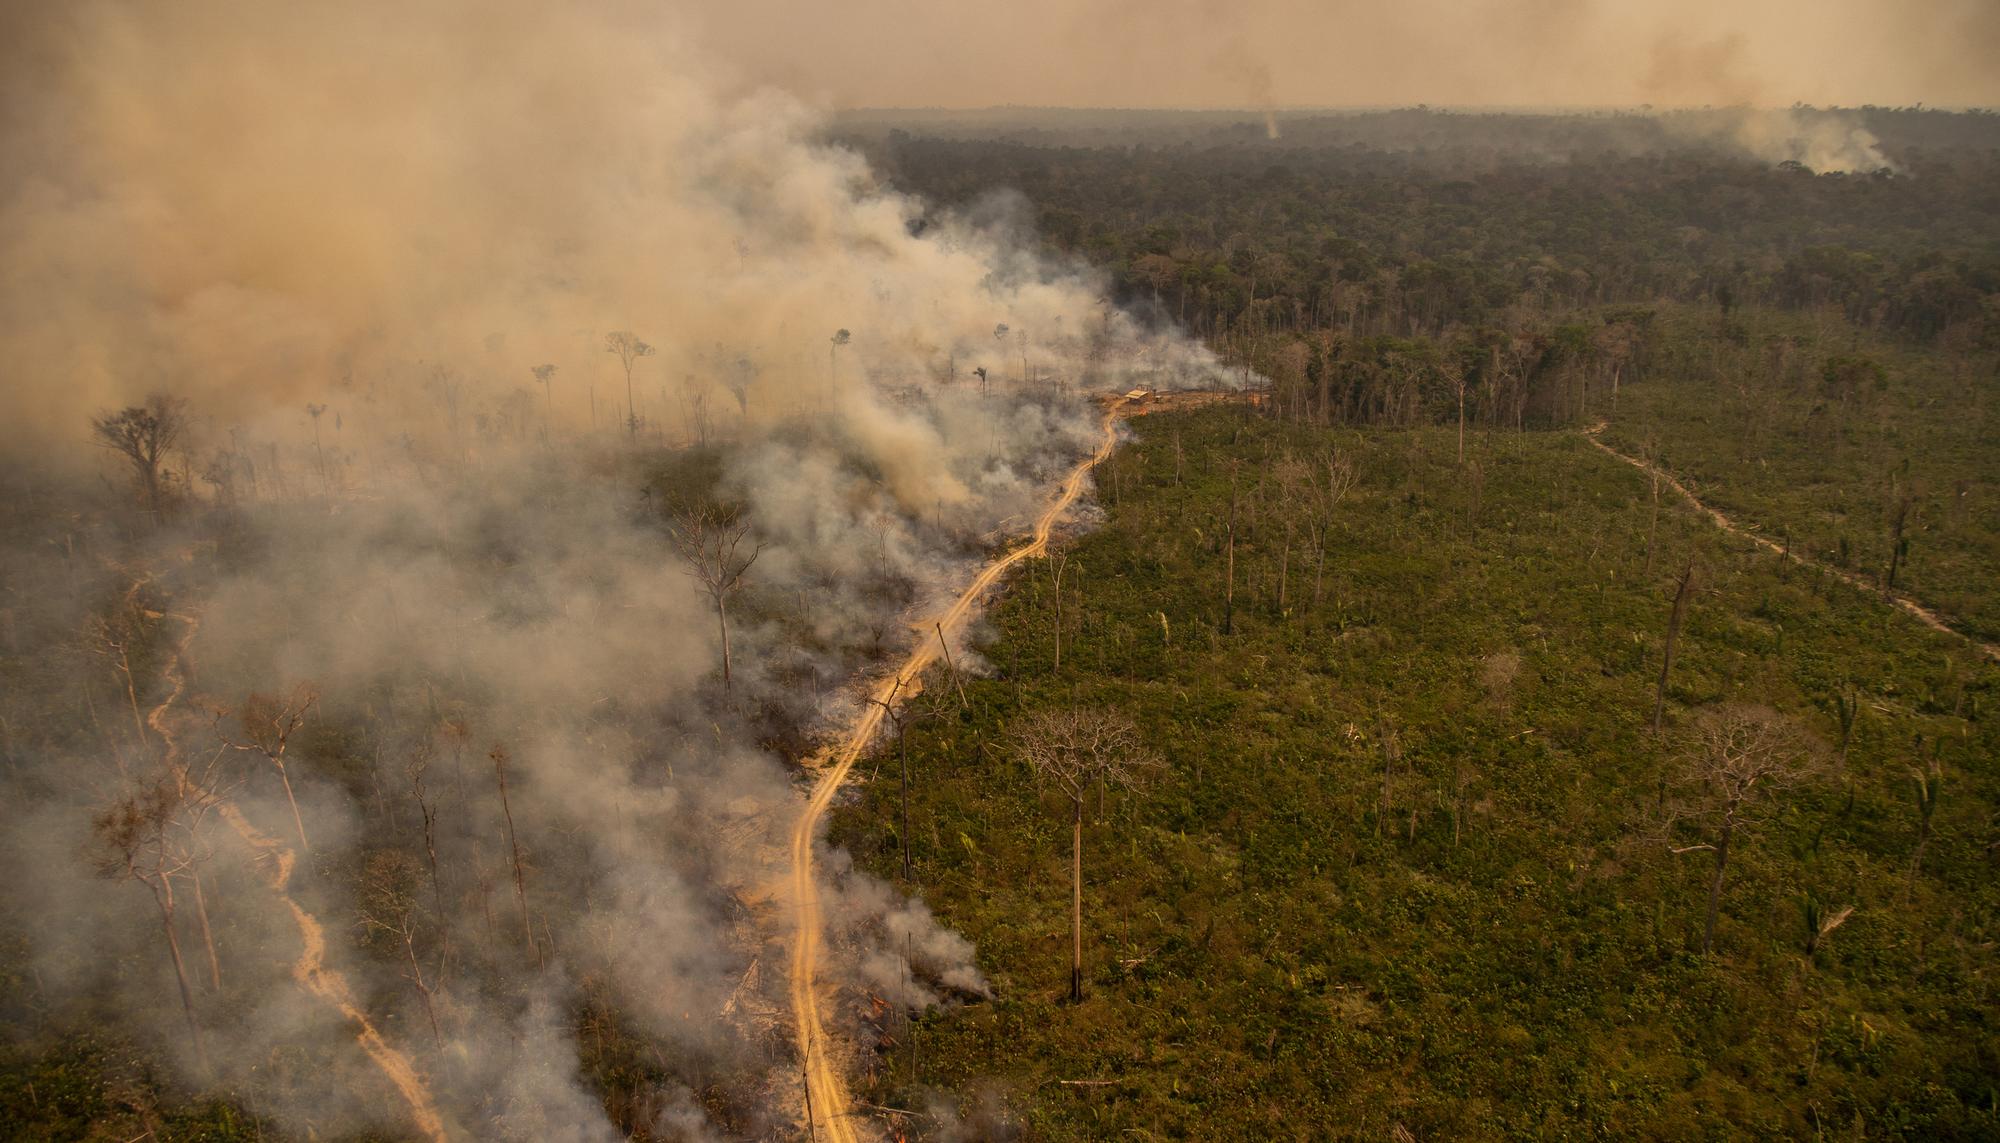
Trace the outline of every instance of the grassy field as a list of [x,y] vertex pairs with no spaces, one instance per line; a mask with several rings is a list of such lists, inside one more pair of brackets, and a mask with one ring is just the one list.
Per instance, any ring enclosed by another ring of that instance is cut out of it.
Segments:
[[[1046,1138],[1454,1138],[2000,1138],[2000,1008],[1994,705],[2000,677],[1960,640],[1932,633],[1851,588],[1752,551],[1670,502],[1650,561],[1644,478],[1568,433],[1476,433],[1461,467],[1451,430],[1360,433],[1291,428],[1221,409],[1143,418],[1098,481],[1107,518],[1068,551],[1059,671],[1050,565],[1024,570],[991,614],[990,679],[931,690],[909,732],[915,885],[948,924],[975,941],[996,997],[907,1025],[891,1017],[866,1097],[896,1107],[955,1105]],[[1776,707],[1824,744],[1828,776],[1780,800],[1769,823],[1732,853],[1714,955],[1700,951],[1709,854],[1673,855],[1656,830],[1664,786],[1697,709],[1727,701]],[[1037,787],[1013,751],[1008,725],[1029,712],[1074,704],[1127,711],[1169,764],[1151,783],[1093,801],[1084,845],[1086,1001],[1067,1004],[1069,820],[1061,798]],[[1286,544],[1283,460],[1346,455],[1358,479],[1336,514],[1321,601],[1298,533]],[[833,833],[884,877],[900,870],[897,766],[885,763]],[[1691,559],[1698,571],[1659,739],[1648,730],[1673,584]],[[1935,756],[1946,775],[1921,871],[1910,875],[1920,820],[1909,771]],[[1855,912],[1808,957],[1807,910]],[[1844,762],[1838,761],[1837,698],[1861,703]],[[1223,604],[1232,495],[1236,520],[1234,614]],[[1666,400],[1631,387],[1617,422]],[[1697,463],[1677,437],[1668,461]]]

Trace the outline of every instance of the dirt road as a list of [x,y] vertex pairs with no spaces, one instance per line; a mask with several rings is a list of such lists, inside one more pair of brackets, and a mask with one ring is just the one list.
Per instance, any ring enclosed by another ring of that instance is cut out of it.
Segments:
[[854,1115],[841,1068],[831,1059],[821,1012],[820,954],[823,931],[814,867],[814,842],[822,817],[854,764],[881,727],[886,702],[908,699],[917,689],[919,676],[940,654],[939,628],[947,639],[960,628],[982,598],[1013,565],[1044,553],[1055,522],[1078,499],[1089,471],[1109,456],[1116,444],[1117,426],[1127,403],[1120,397],[1104,405],[1101,440],[1095,452],[1072,469],[1056,496],[1038,518],[1029,540],[988,564],[941,614],[926,616],[913,625],[912,649],[895,671],[879,679],[844,735],[819,760],[817,781],[795,825],[791,840],[792,886],[796,920],[791,960],[790,985],[800,1054],[804,1064],[810,1135],[823,1143],[855,1143],[864,1129]]
[[[1603,443],[1599,436],[1607,426],[1607,422],[1600,420],[1583,431],[1586,440],[1599,450],[1646,473],[1657,473],[1661,482],[1710,519],[1715,526],[1731,534],[1751,540],[1760,547],[1804,567],[1810,567],[1829,575],[1868,595],[1881,596],[1878,585],[1849,573],[1800,556],[1786,547],[1739,525],[1727,515],[1705,503],[1673,476],[1641,459],[1629,456]],[[2000,646],[1980,642],[1951,627],[1936,613],[1907,596],[1890,592],[1888,601],[1929,628],[1942,633],[1965,639],[1992,661],[2000,662]]]

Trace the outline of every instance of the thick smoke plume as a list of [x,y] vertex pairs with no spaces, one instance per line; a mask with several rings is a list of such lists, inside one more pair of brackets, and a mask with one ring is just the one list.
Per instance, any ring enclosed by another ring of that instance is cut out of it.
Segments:
[[[798,806],[786,757],[855,709],[854,677],[909,637],[904,628],[1025,516],[1095,433],[1085,393],[1214,377],[1206,354],[1108,308],[1088,274],[1025,254],[1004,218],[947,218],[878,188],[859,158],[816,142],[813,115],[768,90],[726,97],[672,24],[642,3],[552,7],[519,0],[285,5],[88,1],[5,16],[0,179],[0,355],[8,511],[0,571],[9,859],[5,916],[33,987],[6,997],[10,1023],[112,1021],[168,1054],[187,1085],[224,1091],[293,1133],[411,1129],[410,1110],[356,1042],[357,1020],[300,985],[307,918],[325,934],[325,967],[422,1078],[448,1131],[479,1137],[582,1140],[754,1133],[795,1115],[795,1074],[782,1026],[785,832]],[[984,993],[970,950],[918,905],[836,863],[834,949],[853,989],[914,1006]],[[90,415],[168,393],[189,422],[160,469],[161,503],[135,503],[119,457],[87,449]],[[740,590],[706,591],[699,553],[734,534]],[[600,1091],[595,1066],[643,1079]]]

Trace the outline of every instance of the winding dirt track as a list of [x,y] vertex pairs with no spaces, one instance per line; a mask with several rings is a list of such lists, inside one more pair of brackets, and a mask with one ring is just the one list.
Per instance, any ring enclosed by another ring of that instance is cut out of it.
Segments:
[[879,679],[845,735],[818,760],[819,777],[793,829],[791,841],[792,884],[796,923],[791,959],[790,990],[805,1081],[811,1137],[831,1143],[855,1143],[861,1137],[840,1069],[829,1059],[820,1007],[822,988],[818,980],[823,927],[814,870],[814,840],[823,815],[856,761],[880,728],[887,702],[914,694],[920,674],[935,661],[940,651],[939,629],[946,639],[959,629],[985,593],[1015,564],[1044,553],[1055,522],[1078,499],[1089,471],[1108,457],[1116,444],[1118,422],[1127,402],[1117,397],[1104,408],[1101,439],[1095,452],[1072,469],[1056,496],[1035,523],[1030,539],[986,566],[944,612],[915,622],[912,649],[896,671]]
[[[1803,567],[1809,567],[1840,580],[1865,595],[1878,596],[1883,594],[1877,585],[1852,574],[1800,556],[1783,545],[1739,525],[1730,517],[1704,502],[1673,475],[1641,459],[1627,455],[1603,443],[1599,436],[1608,426],[1608,422],[1600,420],[1583,430],[1584,438],[1600,451],[1645,473],[1653,474],[1723,531],[1751,540],[1759,547]],[[1898,593],[1888,593],[1887,600],[1931,630],[1966,640],[1992,661],[2000,662],[2000,646],[1981,642],[1950,626],[1938,614],[1909,597]]]
[[[302,942],[301,955],[292,968],[294,977],[307,992],[336,1010],[349,1024],[361,1049],[396,1089],[406,1103],[413,1124],[430,1143],[447,1143],[449,1136],[425,1083],[407,1056],[387,1041],[356,1003],[345,977],[325,962],[326,942],[322,925],[287,892],[297,856],[279,840],[256,829],[232,802],[218,795],[215,805],[220,815],[257,856],[259,868],[272,892],[291,912]],[[169,693],[150,712],[145,722],[165,743],[167,765],[178,773],[182,767],[179,743],[169,716],[173,705],[183,694],[186,684],[185,655],[198,626],[198,617],[188,613],[173,613],[183,624],[182,636],[173,645],[162,672],[170,684]]]

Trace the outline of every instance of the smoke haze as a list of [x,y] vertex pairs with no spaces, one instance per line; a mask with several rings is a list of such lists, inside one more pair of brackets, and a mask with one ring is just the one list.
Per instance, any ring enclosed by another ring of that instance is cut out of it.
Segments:
[[[212,1084],[297,1134],[408,1128],[408,1113],[355,1042],[356,1022],[300,989],[298,905],[325,930],[328,964],[423,1075],[449,1128],[478,1138],[617,1139],[584,1059],[637,1037],[652,1049],[628,1116],[667,1137],[753,1134],[792,1122],[798,1083],[782,1026],[785,836],[797,806],[788,756],[856,707],[852,681],[1027,515],[1095,434],[1087,392],[1225,381],[1207,351],[1110,308],[1091,272],[1032,254],[1020,202],[997,196],[953,217],[880,187],[862,160],[819,139],[825,105],[1042,103],[1283,105],[1398,102],[1784,103],[1794,99],[1991,99],[1995,20],[1974,4],[1847,4],[1755,13],[1546,2],[1446,20],[1446,8],[1247,6],[1218,39],[1214,3],[918,7],[704,4],[677,16],[636,0],[557,6],[510,0],[284,5],[86,0],[0,14],[0,468],[15,529],[0,552],[8,861],[39,875],[10,881],[0,907],[34,986],[9,1023],[117,1020],[167,1054],[190,1084]],[[911,1008],[984,994],[971,948],[914,901],[835,860],[823,863],[833,949],[846,991]],[[174,818],[182,891],[206,884],[218,967],[208,968],[184,900],[177,924],[199,993],[187,1036],[155,904],[140,884],[103,876],[104,809],[168,781],[180,767],[215,775],[214,794],[284,846],[297,865],[195,813]],[[162,392],[185,398],[192,425],[167,465],[168,520],[132,511],[123,471],[87,448],[89,416]],[[748,587],[730,604],[731,684],[723,686],[721,617],[667,534],[672,510],[694,501],[744,522]],[[1773,160],[1868,166],[1872,141],[1790,111],[1789,127],[1731,129]],[[282,773],[258,744],[257,710],[300,716]],[[629,364],[605,349],[613,333],[646,341]]]
[[[419,1073],[448,1130],[491,1139],[621,1138],[584,1066],[637,1037],[647,1061],[619,1116],[671,1138],[760,1133],[799,1110],[783,1008],[787,830],[799,807],[786,757],[858,706],[849,682],[908,638],[903,621],[953,589],[1097,434],[1087,391],[1216,378],[1207,352],[1110,309],[1091,273],[1027,254],[1018,203],[999,198],[952,218],[880,189],[857,156],[815,142],[816,116],[775,90],[730,88],[700,64],[674,21],[639,3],[556,9],[524,2],[267,6],[208,0],[169,8],[113,0],[8,16],[0,190],[0,419],[12,533],[1,555],[10,860],[49,873],[17,883],[0,903],[34,983],[9,1021],[109,1022],[143,1036],[195,1086],[214,1085],[296,1134],[408,1128],[411,1112],[356,1044],[357,1020],[302,989],[301,939],[323,932],[325,966]],[[971,949],[900,893],[836,862],[824,864],[833,959],[852,1007],[871,991],[907,1008],[983,994]],[[131,512],[126,470],[87,449],[89,415],[161,392],[184,398],[191,426],[165,464],[165,521]],[[706,507],[710,529],[741,523],[748,585],[731,599],[729,683],[716,605],[669,534]],[[171,886],[194,1014],[182,1016],[157,909]],[[121,873],[116,836],[150,838],[165,881]],[[214,923],[212,967],[187,899],[199,887]]]
[[1262,107],[1258,75],[1280,107],[1475,106],[1657,106],[1839,104],[1991,105],[2000,101],[2000,10],[1982,0],[1828,0],[1760,0],[1754,3],[1581,0],[1420,0],[1416,2],[1256,0],[1219,7],[1209,0],[1038,0],[1002,6],[952,2],[916,6],[871,0],[834,6],[798,6],[782,0],[703,1],[694,17],[740,75],[771,81],[841,107],[976,107],[996,105],[1106,107]]

